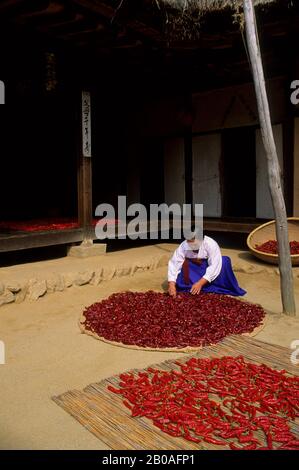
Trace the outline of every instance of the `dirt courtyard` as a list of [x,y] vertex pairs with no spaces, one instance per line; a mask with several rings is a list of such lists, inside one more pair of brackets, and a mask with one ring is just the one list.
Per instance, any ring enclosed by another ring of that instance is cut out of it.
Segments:
[[[161,267],[152,272],[144,272],[104,282],[97,286],[72,287],[65,291],[48,295],[35,302],[25,301],[20,304],[5,305],[0,308],[0,340],[4,341],[6,349],[6,365],[0,365],[1,395],[0,420],[0,449],[107,449],[106,445],[95,437],[51,400],[51,396],[56,395],[71,389],[80,389],[91,383],[131,368],[144,367],[167,359],[181,356],[183,354],[136,351],[108,345],[80,333],[77,323],[83,308],[114,292],[128,290],[162,290],[166,277],[166,267]],[[279,276],[265,272],[249,274],[238,272],[237,277],[241,286],[247,290],[246,299],[262,304],[269,312],[266,328],[256,337],[261,340],[289,347],[293,340],[299,340],[299,320],[280,315]],[[299,309],[299,279],[295,277],[296,299]]]

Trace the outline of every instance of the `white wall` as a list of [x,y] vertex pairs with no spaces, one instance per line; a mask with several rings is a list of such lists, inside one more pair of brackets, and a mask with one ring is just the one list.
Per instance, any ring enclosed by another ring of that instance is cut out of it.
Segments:
[[222,213],[219,164],[221,153],[221,136],[219,133],[213,134],[193,137],[193,202],[195,203],[204,204],[203,211],[204,217],[221,217]]
[[[260,130],[256,130],[256,135],[256,217],[259,218],[274,219],[274,213],[269,189],[268,178],[267,162]],[[274,139],[275,139],[277,152],[281,170],[282,182],[283,184],[283,132],[282,125],[281,124],[273,126]]]
[[[193,95],[192,100],[195,116],[192,129],[194,133],[213,131],[219,129],[247,126],[258,125],[258,114],[256,102],[256,98],[253,84],[242,85],[195,94]],[[283,79],[275,79],[267,82],[267,90],[269,98],[270,107],[272,122],[281,122],[286,114],[286,96],[287,88]]]

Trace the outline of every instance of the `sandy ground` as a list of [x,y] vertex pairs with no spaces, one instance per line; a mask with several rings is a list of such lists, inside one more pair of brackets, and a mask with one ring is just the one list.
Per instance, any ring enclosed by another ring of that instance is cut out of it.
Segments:
[[[26,302],[0,307],[0,339],[6,343],[6,365],[0,365],[1,395],[0,420],[0,449],[107,449],[106,445],[95,437],[53,402],[49,397],[75,388],[80,389],[91,383],[133,367],[143,367],[163,360],[181,356],[175,353],[160,353],[129,350],[105,344],[79,332],[77,321],[84,307],[114,292],[130,289],[135,290],[162,289],[165,284],[166,269],[162,267],[153,272],[144,272],[131,277],[116,278],[108,282],[104,282],[97,286],[73,287],[66,291],[48,295],[35,302]],[[251,301],[260,303],[269,311],[267,327],[258,335],[258,339],[289,347],[291,342],[299,338],[299,320],[280,315],[279,276],[265,272],[258,274],[237,273],[240,285],[248,291],[246,298]],[[297,303],[299,307],[299,280],[295,279]]]

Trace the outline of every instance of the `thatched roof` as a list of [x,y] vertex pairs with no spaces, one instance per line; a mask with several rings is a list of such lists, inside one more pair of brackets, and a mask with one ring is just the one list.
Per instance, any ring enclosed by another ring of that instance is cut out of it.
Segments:
[[[159,9],[164,11],[166,18],[166,30],[167,36],[171,39],[195,39],[200,36],[203,22],[208,18],[214,15],[223,15],[225,13],[230,14],[233,22],[239,19],[243,9],[243,0],[151,0],[157,5]],[[292,5],[294,0],[253,0],[254,5],[260,9],[267,9],[271,7],[271,4],[282,4],[286,7]]]
[[[163,5],[173,8],[182,10],[186,10],[192,8],[202,12],[215,11],[219,11],[229,7],[234,8],[243,5],[243,0],[159,0],[157,1],[165,4]],[[264,5],[275,2],[277,0],[254,0],[254,5]]]

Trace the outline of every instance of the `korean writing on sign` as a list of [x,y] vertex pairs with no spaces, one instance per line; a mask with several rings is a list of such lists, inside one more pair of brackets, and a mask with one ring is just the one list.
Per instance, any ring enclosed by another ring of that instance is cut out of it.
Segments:
[[91,157],[91,116],[90,97],[90,93],[83,90],[82,95],[82,134],[83,156],[86,157]]

